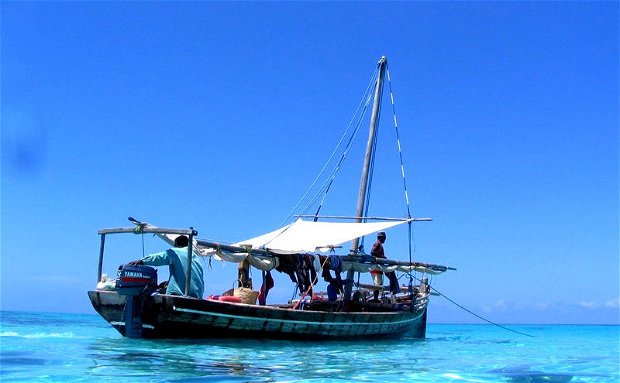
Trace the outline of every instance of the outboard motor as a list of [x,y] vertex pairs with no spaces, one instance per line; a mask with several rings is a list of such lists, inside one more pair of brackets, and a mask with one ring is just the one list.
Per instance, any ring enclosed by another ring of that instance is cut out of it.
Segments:
[[148,266],[140,265],[134,266],[125,264],[119,266],[116,284],[116,288],[119,295],[126,295],[126,301],[125,308],[123,312],[123,320],[125,324],[125,337],[138,338],[142,336],[142,309],[144,299],[157,289],[157,270]]

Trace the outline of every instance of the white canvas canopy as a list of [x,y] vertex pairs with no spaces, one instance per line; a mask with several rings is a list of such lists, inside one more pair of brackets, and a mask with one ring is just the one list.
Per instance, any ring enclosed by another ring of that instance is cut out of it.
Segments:
[[269,233],[250,239],[236,243],[234,246],[239,246],[250,245],[254,248],[267,249],[271,251],[284,253],[307,252],[311,252],[338,246],[345,242],[407,222],[406,220],[364,223],[316,222],[298,219],[296,222]]
[[[304,221],[300,219],[294,223],[258,237],[240,242],[232,246],[240,248],[247,248],[247,251],[235,251],[225,250],[215,244],[210,246],[202,245],[194,238],[193,245],[195,256],[213,257],[218,260],[237,263],[248,260],[252,266],[260,270],[267,271],[272,270],[278,266],[278,258],[271,255],[264,255],[252,253],[251,248],[262,248],[274,253],[299,253],[311,251],[341,244],[364,235],[379,231],[407,222],[408,220],[371,223],[340,223]],[[376,264],[365,261],[359,262],[352,262],[348,260],[343,260],[342,267],[343,271],[351,270],[359,272],[367,272],[374,270],[388,272],[397,270],[403,272],[417,271],[432,274],[438,274],[448,269],[442,266],[417,263],[413,264]],[[177,235],[171,234],[155,234],[172,246]],[[146,223],[147,228],[157,228]]]

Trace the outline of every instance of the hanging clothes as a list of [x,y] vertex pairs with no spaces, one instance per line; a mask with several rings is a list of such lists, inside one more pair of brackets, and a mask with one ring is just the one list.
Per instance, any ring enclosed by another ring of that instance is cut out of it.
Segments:
[[271,275],[271,271],[267,271],[264,278],[259,292],[258,299],[260,305],[266,305],[266,300],[269,290],[274,287],[274,281]]
[[278,258],[279,265],[275,269],[280,272],[282,272],[286,274],[290,277],[291,281],[297,283],[298,281],[296,276],[296,272],[298,268],[299,258],[297,254],[279,254],[275,256]]
[[397,276],[396,276],[395,272],[387,272],[384,274],[388,277],[389,281],[389,288],[392,294],[395,294],[400,293],[400,289]]
[[298,286],[301,293],[305,292],[310,288],[311,284],[310,278],[309,271],[306,267],[306,264],[304,255],[297,255],[297,265],[295,270],[298,282]]
[[[301,261],[300,275],[303,274],[303,286],[300,286],[302,292],[307,292],[312,298],[312,288],[314,284],[318,281],[317,276],[316,270],[314,264],[314,256],[310,254],[303,254],[305,255],[300,255]],[[300,277],[300,281],[302,280]]]

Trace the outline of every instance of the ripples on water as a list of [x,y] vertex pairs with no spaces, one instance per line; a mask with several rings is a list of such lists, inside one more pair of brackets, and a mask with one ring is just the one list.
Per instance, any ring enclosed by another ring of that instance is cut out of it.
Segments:
[[530,338],[486,325],[429,325],[427,340],[406,339],[395,341],[329,342],[318,343],[302,342],[235,340],[218,341],[140,340],[122,338],[105,322],[95,315],[12,313],[3,312],[0,333],[0,380],[6,382],[284,382],[521,382],[619,382],[619,326],[518,326],[518,330],[535,336]]

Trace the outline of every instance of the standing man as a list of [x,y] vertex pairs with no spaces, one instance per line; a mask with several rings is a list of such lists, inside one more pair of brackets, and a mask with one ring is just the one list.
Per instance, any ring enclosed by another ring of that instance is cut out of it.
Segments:
[[[166,289],[166,294],[173,295],[184,295],[188,265],[187,266],[188,254],[187,255],[189,241],[188,237],[183,235],[176,238],[174,243],[174,247],[162,252],[150,254],[139,260],[133,261],[128,264],[133,265],[138,265],[161,266],[168,265],[170,277]],[[204,290],[203,269],[196,256],[192,256],[191,267],[190,288],[188,292],[189,296],[201,299],[203,295]]]
[[[377,241],[373,245],[371,251],[371,255],[377,258],[386,258],[384,252],[383,244],[386,240],[386,236],[385,232],[377,232]],[[371,270],[370,272],[372,276],[374,284],[377,286],[383,286],[383,272],[376,270]],[[379,296],[379,288],[373,291],[374,299],[377,300]]]
[[[386,258],[384,251],[383,244],[386,240],[386,236],[385,232],[377,232],[377,240],[374,244],[371,250],[371,255],[377,258]],[[396,294],[400,292],[400,288],[398,284],[398,279],[394,271],[385,273],[390,282],[389,288],[392,294]],[[375,285],[383,287],[383,272],[376,270],[372,270],[371,273]],[[373,293],[374,295],[374,299],[377,300],[379,295],[379,290],[375,290]],[[391,296],[394,298],[394,295]]]

